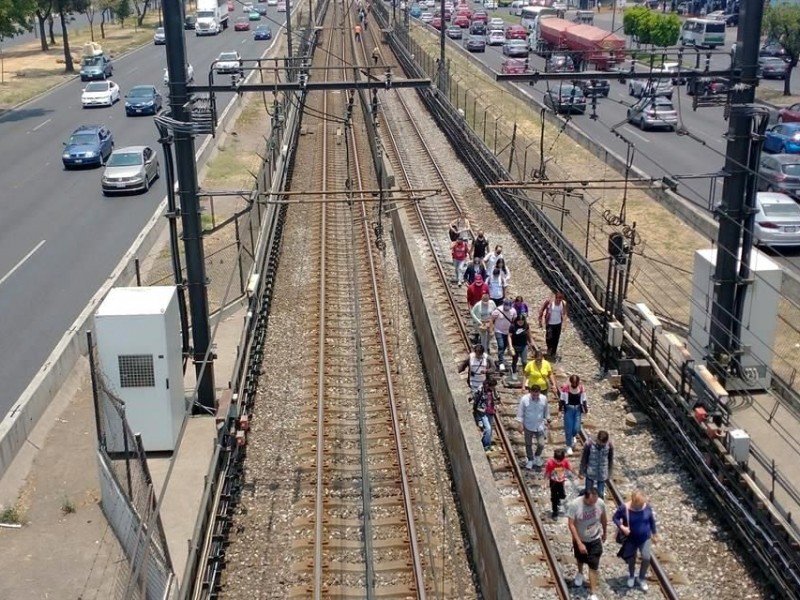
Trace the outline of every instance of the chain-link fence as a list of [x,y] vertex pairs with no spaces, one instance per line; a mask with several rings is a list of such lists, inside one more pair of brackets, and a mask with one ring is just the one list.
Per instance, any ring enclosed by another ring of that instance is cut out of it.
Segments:
[[125,415],[125,404],[111,390],[98,362],[93,358],[95,352],[90,347],[90,365],[93,387],[97,433],[101,496],[101,507],[121,546],[121,552],[116,561],[117,566],[114,577],[113,599],[159,600],[172,598],[174,574],[160,515],[156,514],[156,495],[142,443],[141,436],[132,432]]

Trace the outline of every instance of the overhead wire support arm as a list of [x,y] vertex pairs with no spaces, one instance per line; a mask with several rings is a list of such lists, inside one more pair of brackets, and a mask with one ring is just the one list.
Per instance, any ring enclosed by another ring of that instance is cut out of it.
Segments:
[[310,80],[304,83],[296,82],[258,83],[236,85],[230,84],[194,85],[186,86],[189,93],[235,92],[239,93],[258,92],[313,91],[354,90],[364,90],[392,88],[426,88],[431,86],[431,79],[394,79],[388,80],[373,79],[362,81],[323,81],[315,82]]
[[[635,78],[643,78],[656,80],[667,79],[671,80],[675,78],[675,73],[664,71],[637,71],[632,69],[628,71],[592,71],[570,72],[545,72],[535,71],[524,73],[509,74],[495,73],[495,81],[526,82],[552,81],[557,82],[587,81],[595,79],[601,79],[619,81]],[[706,77],[732,77],[732,69],[714,70],[695,72],[686,72],[685,77],[699,76]]]

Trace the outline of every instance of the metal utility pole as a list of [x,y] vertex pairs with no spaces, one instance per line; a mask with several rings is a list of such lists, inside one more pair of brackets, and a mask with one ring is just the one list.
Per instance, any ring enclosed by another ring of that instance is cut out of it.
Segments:
[[292,22],[291,16],[292,14],[292,4],[291,0],[286,0],[287,5],[286,18],[287,45],[288,67],[289,67],[288,74],[288,78],[290,81],[294,79],[293,70],[293,57]]
[[440,44],[438,78],[438,86],[440,90],[445,90],[445,50],[446,44],[445,31],[446,27],[445,16],[445,0],[441,0],[439,12],[440,14],[440,21],[439,40]]
[[[718,246],[714,278],[715,290],[710,328],[710,346],[707,361],[709,369],[724,382],[739,350],[734,324],[742,318],[736,302],[737,289],[746,283],[739,280],[737,273],[743,228],[754,205],[754,192],[748,181],[751,176],[748,172],[749,156],[753,148],[753,121],[758,55],[764,3],[760,0],[743,0],[740,6],[740,25],[738,31],[731,91],[731,110],[727,134],[726,158],[724,171],[727,175],[724,181],[722,204],[718,207],[719,221]],[[749,262],[749,256],[743,256],[741,260]]]
[[204,253],[195,158],[194,136],[191,132],[191,110],[189,94],[187,88],[187,62],[183,25],[183,12],[180,0],[165,0],[162,4],[166,43],[167,64],[169,75],[169,97],[172,119],[187,125],[175,127],[173,131],[182,228],[182,235],[186,257],[186,268],[193,341],[193,358],[198,384],[198,402],[204,408],[214,410],[216,402],[213,368],[213,353],[209,353],[210,343],[210,334]]

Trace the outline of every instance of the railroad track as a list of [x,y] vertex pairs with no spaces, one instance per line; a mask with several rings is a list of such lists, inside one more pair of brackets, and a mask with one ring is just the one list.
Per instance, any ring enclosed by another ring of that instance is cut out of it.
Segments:
[[[386,93],[383,102],[387,125],[382,130],[386,137],[387,154],[395,173],[402,176],[409,188],[441,186],[442,193],[416,201],[408,212],[416,235],[424,239],[425,253],[429,255],[426,274],[429,280],[439,282],[436,298],[431,304],[449,312],[445,320],[452,316],[448,336],[452,347],[469,351],[469,337],[463,320],[468,316],[463,290],[459,290],[459,300],[448,282],[451,276],[450,269],[443,266],[450,264],[449,246],[440,244],[441,236],[454,218],[466,212],[427,143],[401,91]],[[520,461],[525,460],[524,441],[516,431],[515,409],[518,393],[511,392],[513,400],[495,419],[495,433],[500,442],[499,449],[486,453],[506,508],[507,515],[526,563],[526,570],[534,585],[541,588],[553,588],[558,598],[570,598],[570,593],[564,575],[564,561],[572,562],[571,556],[555,546],[554,540],[569,538],[565,521],[540,517],[550,512],[549,494],[539,472],[529,473],[520,469]],[[678,598],[668,574],[654,556],[651,573],[664,597],[670,600]],[[615,508],[624,500],[617,487],[610,482],[608,486],[612,501],[608,503],[609,519]],[[549,398],[553,422],[557,421],[557,397]],[[609,528],[609,551],[614,551],[613,526]],[[371,34],[376,48],[381,48],[379,41]],[[579,461],[579,449],[574,461]],[[382,55],[382,63],[389,63]],[[571,549],[571,543],[567,541],[566,546]],[[438,239],[432,232],[440,233]]]
[[[316,399],[316,410],[308,413],[309,457],[315,465],[313,476],[302,482],[299,502],[306,514],[295,519],[297,560],[293,567],[296,577],[290,598],[426,598],[426,589],[401,428],[400,399],[396,391],[390,337],[394,334],[383,314],[381,273],[371,239],[366,198],[359,191],[370,188],[366,146],[361,137],[353,94],[323,93],[319,109],[325,117],[319,150],[318,175],[323,190],[353,190],[347,203],[334,200],[338,197],[323,195],[315,221],[308,226],[321,244],[315,262],[319,268],[318,344],[309,395]],[[352,37],[329,35],[324,66],[352,56]],[[342,5],[335,2],[327,24],[346,22],[349,16],[341,14]],[[335,118],[352,115],[348,125]]]

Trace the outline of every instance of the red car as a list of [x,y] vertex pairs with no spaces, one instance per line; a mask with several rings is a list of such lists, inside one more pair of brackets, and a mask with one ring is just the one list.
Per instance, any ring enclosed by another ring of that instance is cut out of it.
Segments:
[[479,22],[488,23],[489,17],[487,13],[483,11],[479,11],[474,13],[472,17],[472,21],[475,22]]
[[434,17],[432,21],[431,22],[431,26],[436,29],[440,30],[442,26],[442,21],[441,17]]
[[248,17],[240,17],[235,20],[234,31],[246,31],[250,30],[250,23]]
[[782,109],[778,113],[778,122],[800,122],[800,103],[798,103]]
[[505,28],[505,37],[509,40],[514,39],[527,40],[528,32],[526,28],[520,25],[513,25]]
[[524,59],[516,59],[513,58],[504,60],[501,64],[501,74],[524,74],[527,70],[527,65],[528,61]]
[[459,7],[456,12],[457,17],[458,16],[465,16],[469,19],[471,20],[473,16],[474,13],[470,8],[466,7]]
[[468,28],[470,25],[470,19],[464,15],[458,15],[453,18],[452,24],[458,26],[462,28]]

